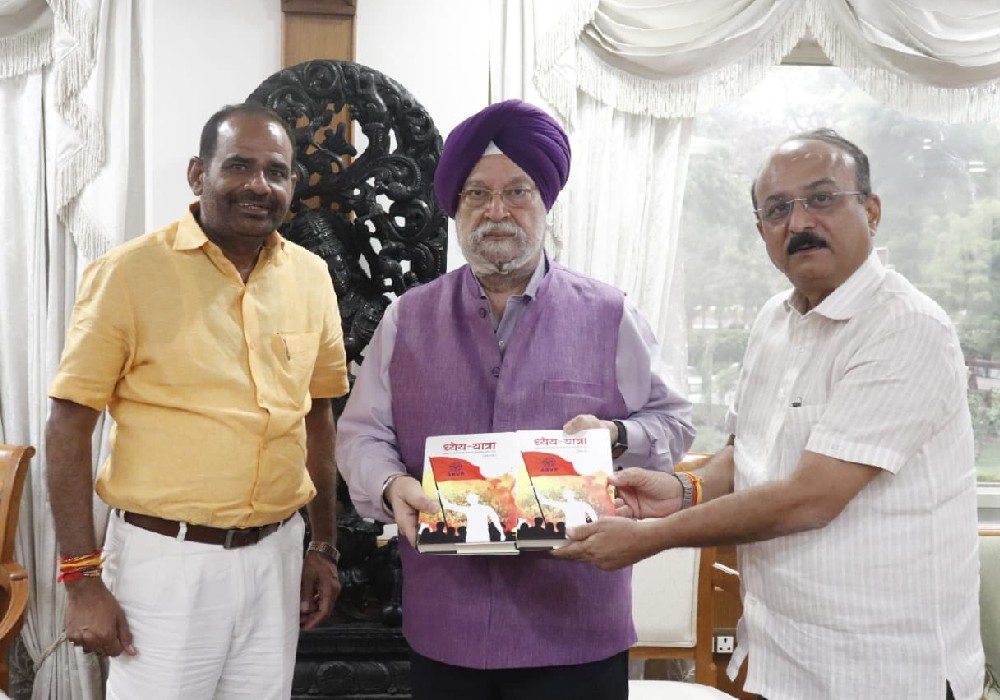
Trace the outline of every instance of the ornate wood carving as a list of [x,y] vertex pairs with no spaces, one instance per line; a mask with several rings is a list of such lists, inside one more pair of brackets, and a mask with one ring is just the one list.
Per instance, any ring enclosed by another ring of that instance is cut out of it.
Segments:
[[291,698],[298,700],[325,698],[340,700],[356,700],[378,698],[391,698],[399,700],[410,697],[408,648],[399,629],[391,629],[369,624],[333,625],[326,634],[303,633],[300,638]]
[[[326,261],[337,292],[348,360],[361,362],[362,353],[392,298],[446,271],[447,218],[435,200],[432,183],[443,142],[429,115],[409,92],[382,73],[349,61],[315,60],[285,69],[265,80],[247,99],[277,110],[292,128],[295,141],[298,180],[289,221],[280,229],[283,235],[318,254]],[[319,628],[300,634],[292,698],[351,700],[410,697],[408,649],[401,632],[401,570],[395,541],[379,546],[380,525],[361,520],[352,505],[345,484],[339,484],[338,545],[341,551],[340,575],[343,588],[332,619]],[[349,124],[369,142],[361,153],[348,141]]]
[[[348,360],[358,360],[392,297],[445,272],[448,219],[433,197],[433,172],[441,152],[441,138],[429,115],[409,92],[382,73],[353,62],[320,60],[303,63],[270,76],[247,99],[273,108],[292,125],[296,141],[298,181],[292,212],[294,218],[281,229],[285,236],[320,254],[328,263],[340,303]],[[346,139],[346,125],[335,118],[344,113],[367,138],[368,146],[360,154]]]

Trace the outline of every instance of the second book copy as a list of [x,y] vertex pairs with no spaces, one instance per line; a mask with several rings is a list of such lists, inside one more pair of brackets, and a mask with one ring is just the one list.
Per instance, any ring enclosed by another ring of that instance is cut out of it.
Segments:
[[615,513],[609,480],[612,462],[608,430],[592,429],[570,435],[558,430],[538,430],[497,433],[431,436],[426,439],[423,480],[424,491],[439,503],[439,511],[419,514],[417,551],[424,553],[477,554],[516,554],[521,550],[553,549],[565,543],[565,529]]

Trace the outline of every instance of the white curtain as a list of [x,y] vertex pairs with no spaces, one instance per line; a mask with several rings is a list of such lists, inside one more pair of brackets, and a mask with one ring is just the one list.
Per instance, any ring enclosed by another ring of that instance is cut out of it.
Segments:
[[[555,249],[567,264],[627,290],[652,322],[675,382],[683,389],[686,366],[681,260],[676,254],[692,117],[746,93],[803,38],[812,35],[830,59],[876,99],[919,116],[948,121],[996,119],[1000,106],[1000,2],[979,0],[572,0],[545,3],[547,18],[539,20],[540,2],[523,1],[535,14],[534,52],[524,49],[521,55],[533,62],[535,87],[570,129],[574,158],[570,184],[559,205],[564,210]],[[513,54],[506,57],[508,66],[519,58]]]
[[662,119],[625,113],[600,102],[583,92],[578,95],[576,126],[571,135],[573,158],[571,178],[561,204],[566,220],[562,260],[568,267],[591,275],[626,291],[656,332],[670,385],[687,394],[687,350],[683,302],[683,282],[679,249],[680,215],[689,158],[691,118]]
[[[683,333],[682,281],[677,250],[681,202],[688,161],[689,119],[666,120],[623,113],[581,91],[571,90],[572,110],[561,109],[530,80],[537,66],[536,54],[547,53],[547,36],[564,23],[563,14],[574,5],[564,0],[492,0],[490,81],[492,102],[517,97],[547,108],[563,119],[570,137],[573,157],[569,182],[554,206],[547,250],[556,261],[625,290],[650,322],[661,344],[661,354],[673,385],[686,393],[686,339]],[[634,152],[638,157],[621,157]]]
[[690,116],[745,93],[807,33],[812,34],[829,58],[877,100],[920,116],[950,121],[993,119],[1000,102],[1000,2],[994,0],[615,0],[572,0],[547,35],[538,40],[535,79],[541,92],[572,122],[577,89],[623,111],[662,117]]
[[0,79],[19,75],[38,70],[50,62],[53,31],[53,19],[51,11],[45,0],[0,0]]
[[[141,46],[134,34],[140,7],[131,0],[0,0],[0,120],[4,124],[0,191],[5,223],[0,252],[0,441],[37,446],[23,500],[15,554],[30,574],[32,591],[22,639],[36,669],[32,697],[89,700],[103,697],[102,671],[96,659],[60,641],[65,601],[63,588],[55,584],[56,545],[44,475],[45,456],[44,425],[47,415],[47,387],[58,362],[79,274],[86,262],[127,237],[141,232],[143,222]],[[106,452],[107,421],[102,421],[94,437],[95,468]],[[102,534],[107,510],[95,499],[95,521]]]

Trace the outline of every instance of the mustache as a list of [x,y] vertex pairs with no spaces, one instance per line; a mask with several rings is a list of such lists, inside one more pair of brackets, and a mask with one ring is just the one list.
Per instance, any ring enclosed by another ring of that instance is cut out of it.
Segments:
[[515,235],[520,240],[525,238],[526,234],[520,226],[512,222],[485,222],[476,227],[470,234],[470,240],[475,243],[481,243],[486,235],[493,233],[502,233]]
[[811,247],[818,248],[828,248],[827,240],[817,234],[810,231],[807,231],[794,235],[789,241],[786,247],[786,252],[789,256],[803,249]]

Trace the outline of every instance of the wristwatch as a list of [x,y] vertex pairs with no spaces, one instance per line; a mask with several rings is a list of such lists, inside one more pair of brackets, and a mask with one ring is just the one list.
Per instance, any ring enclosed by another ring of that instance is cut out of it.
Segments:
[[406,472],[397,472],[388,476],[383,483],[381,491],[382,502],[385,508],[389,513],[393,512],[392,506],[387,497],[387,492],[390,486],[395,480],[407,476],[411,476]]
[[612,420],[617,429],[617,439],[612,445],[612,455],[613,459],[616,459],[623,455],[628,449],[628,438],[626,429],[624,423],[619,420]]
[[327,542],[314,540],[309,542],[307,548],[307,552],[315,552],[330,560],[336,566],[339,562],[340,554],[337,548],[333,545]]
[[691,478],[687,473],[681,472],[673,472],[673,476],[679,481],[682,489],[682,500],[680,510],[690,508],[694,502],[694,489]]

